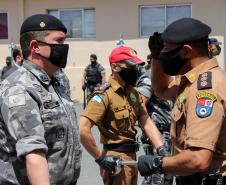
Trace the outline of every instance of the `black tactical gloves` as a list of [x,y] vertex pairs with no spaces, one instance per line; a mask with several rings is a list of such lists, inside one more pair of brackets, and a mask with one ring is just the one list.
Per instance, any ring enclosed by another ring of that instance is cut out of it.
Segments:
[[151,56],[155,59],[159,59],[159,57],[160,53],[164,46],[163,41],[161,37],[162,34],[157,32],[156,32],[152,35],[154,36],[150,36],[148,44],[149,46],[149,48],[151,52]]
[[149,176],[155,173],[163,174],[161,173],[163,173],[162,166],[162,158],[164,157],[158,156],[147,155],[143,155],[139,157],[138,162],[138,169],[140,173],[141,176]]
[[118,157],[112,156],[100,156],[99,158],[94,161],[100,165],[100,166],[111,174],[113,174],[115,171],[116,163],[116,159],[118,159]]

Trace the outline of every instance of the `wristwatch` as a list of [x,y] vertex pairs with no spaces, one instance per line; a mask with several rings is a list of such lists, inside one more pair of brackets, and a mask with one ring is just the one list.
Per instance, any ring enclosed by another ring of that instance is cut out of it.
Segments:
[[161,156],[156,156],[153,160],[153,168],[156,173],[163,174],[164,172],[162,168],[163,161],[163,157]]

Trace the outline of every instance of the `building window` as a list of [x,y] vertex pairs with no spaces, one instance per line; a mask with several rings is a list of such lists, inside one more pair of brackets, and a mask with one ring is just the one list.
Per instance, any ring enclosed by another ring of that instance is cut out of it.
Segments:
[[0,12],[0,39],[8,39],[8,14],[5,12]]
[[49,10],[48,13],[60,19],[64,24],[67,28],[68,34],[67,32],[67,37],[70,38],[96,38],[96,28],[95,9],[77,9],[71,10],[73,9],[70,9],[66,10]]
[[166,27],[167,26],[174,21],[178,19],[187,17],[191,17],[191,5],[184,4],[182,5],[171,5],[151,6],[141,6],[140,9],[140,36],[149,36],[153,34],[155,32],[163,32]]

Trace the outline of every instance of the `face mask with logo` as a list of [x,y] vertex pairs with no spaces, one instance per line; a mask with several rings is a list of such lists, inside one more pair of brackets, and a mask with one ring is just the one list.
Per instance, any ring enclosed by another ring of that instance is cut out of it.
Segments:
[[130,85],[132,86],[136,86],[137,78],[138,80],[138,75],[139,75],[137,70],[136,69],[126,68],[121,68],[121,71],[118,72],[119,76],[122,78],[125,83]]
[[67,58],[69,46],[68,44],[52,44],[41,41],[37,41],[44,44],[45,44],[49,46],[51,50],[50,55],[49,57],[45,57],[40,54],[39,55],[48,60],[54,65],[60,68],[65,68],[67,63]]
[[161,52],[159,57],[161,66],[165,74],[172,76],[178,75],[180,71],[185,64],[188,60],[189,59],[182,59],[179,54],[179,53],[183,46],[181,46],[177,48],[167,52]]

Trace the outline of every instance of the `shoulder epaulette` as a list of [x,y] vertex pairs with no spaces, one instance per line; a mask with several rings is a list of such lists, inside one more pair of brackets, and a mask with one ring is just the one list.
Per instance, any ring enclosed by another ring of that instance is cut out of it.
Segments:
[[211,89],[212,87],[212,72],[208,71],[208,72],[203,73],[199,75],[197,83],[197,87],[199,91],[200,90]]

